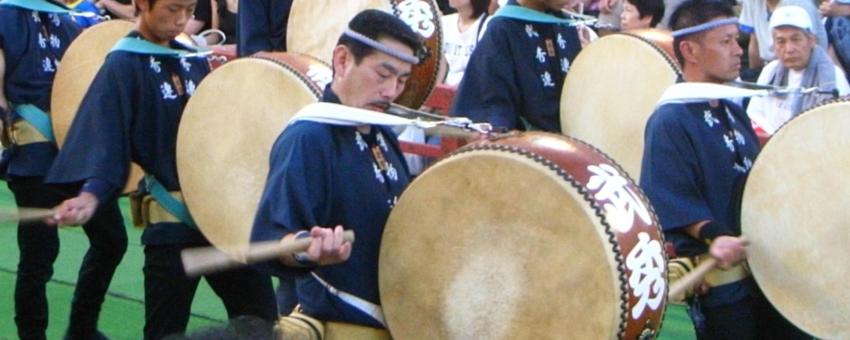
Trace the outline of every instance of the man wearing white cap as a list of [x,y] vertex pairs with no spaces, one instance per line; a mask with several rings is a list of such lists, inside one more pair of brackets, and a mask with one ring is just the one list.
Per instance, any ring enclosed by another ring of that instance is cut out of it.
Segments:
[[844,96],[850,91],[850,87],[842,71],[832,61],[823,47],[817,45],[817,41],[812,29],[812,22],[804,9],[797,6],[785,6],[777,9],[773,14],[769,23],[774,43],[773,50],[778,59],[767,64],[756,81],[760,84],[767,84],[784,87],[805,89],[818,88],[815,92],[807,93],[793,92],[784,96],[756,97],[751,100],[747,112],[755,126],[759,127],[769,134],[773,134],[785,122],[800,113],[828,99],[834,97],[833,93]]

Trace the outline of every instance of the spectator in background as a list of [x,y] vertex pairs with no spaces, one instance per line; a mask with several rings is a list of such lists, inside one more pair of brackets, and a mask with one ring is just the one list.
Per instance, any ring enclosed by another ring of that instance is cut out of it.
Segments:
[[136,13],[132,0],[95,0],[95,4],[100,10],[105,10],[107,15],[114,19],[124,19],[131,20],[135,19]]
[[[238,5],[238,0],[200,0],[195,10],[195,15],[187,24],[185,32],[192,35],[200,35],[204,40],[207,45],[227,43],[233,43],[237,42],[236,29]],[[220,31],[223,35],[212,33],[206,33],[215,30]]]
[[827,48],[828,44],[825,30],[818,12],[813,0],[743,0],[740,16],[740,25],[742,34],[750,34],[748,52],[749,68],[754,69],[761,69],[765,63],[776,59],[774,52],[771,31],[768,27],[768,22],[771,15],[779,6],[794,5],[801,7],[808,13],[813,24],[813,31],[817,39],[817,45]]
[[[804,88],[817,87],[822,91],[836,91],[840,96],[850,93],[850,87],[843,73],[832,61],[823,47],[816,45],[816,39],[812,31],[812,24],[806,11],[799,6],[785,6],[777,9],[773,14],[769,23],[774,43],[774,51],[777,58],[766,65],[758,79],[758,83],[794,88]],[[815,93],[804,94],[792,93],[782,97],[755,97],[751,99],[747,112],[755,126],[759,127],[769,134],[775,133],[778,128],[794,116],[826,100],[833,98],[833,94]]]
[[620,17],[620,26],[622,31],[653,28],[657,26],[663,17],[665,10],[665,5],[663,0],[625,0],[623,7],[623,11]]
[[260,51],[286,51],[286,27],[293,0],[239,0],[239,6],[237,32],[238,39],[237,46],[237,52],[239,56],[248,56]]
[[819,10],[821,15],[827,18],[824,24],[829,44],[828,53],[835,63],[844,70],[846,78],[848,68],[850,65],[850,0],[836,0],[830,1],[828,0],[821,3]]
[[489,15],[487,11],[491,0],[449,0],[449,5],[458,13],[442,16],[443,38],[443,51],[448,68],[448,72],[445,82],[446,84],[456,86],[460,83],[470,57],[478,41],[486,30],[486,23]]
[[101,10],[90,0],[65,0],[66,5],[71,9],[77,12],[86,13],[90,13],[96,15],[92,17],[72,16],[72,18],[80,28],[88,28],[100,22]]

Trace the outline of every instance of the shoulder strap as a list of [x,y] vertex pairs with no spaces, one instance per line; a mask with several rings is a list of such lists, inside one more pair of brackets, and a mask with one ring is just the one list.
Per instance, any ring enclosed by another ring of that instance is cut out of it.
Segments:
[[29,104],[14,105],[13,103],[12,107],[21,117],[30,124],[46,139],[51,142],[55,142],[51,121],[49,115],[35,105]]
[[560,18],[550,14],[530,9],[526,7],[514,5],[508,5],[500,8],[494,15],[494,17],[504,17],[537,23],[552,24],[562,24],[574,26],[579,22],[571,19]]
[[197,228],[196,224],[190,214],[186,205],[173,197],[154,176],[146,173],[144,178],[147,189],[156,201],[166,210],[183,223],[193,228]]
[[212,51],[196,49],[195,51],[188,51],[175,49],[159,45],[141,38],[125,37],[118,41],[111,51],[121,51],[138,54],[151,55],[161,55],[179,58],[190,57],[204,57],[212,53]]
[[0,5],[6,5],[40,12],[51,13],[59,13],[64,14],[71,13],[72,10],[63,5],[45,0],[4,0],[0,1]]

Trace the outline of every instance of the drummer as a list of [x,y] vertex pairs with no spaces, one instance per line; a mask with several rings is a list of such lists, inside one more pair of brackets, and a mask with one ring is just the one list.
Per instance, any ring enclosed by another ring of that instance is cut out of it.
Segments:
[[[78,184],[67,186],[52,186],[44,184],[44,178],[57,153],[49,116],[53,83],[60,62],[72,40],[81,32],[69,15],[43,11],[33,7],[43,1],[28,1],[21,4],[0,3],[0,113],[4,145],[0,175],[5,180],[19,207],[51,208],[78,190]],[[93,219],[83,226],[90,243],[74,293],[67,335],[70,339],[95,338],[100,308],[113,274],[127,248],[127,236],[117,202],[106,202]],[[53,265],[59,253],[59,239],[57,229],[44,223],[20,223],[17,230],[17,242],[20,254],[14,291],[15,311],[14,317],[20,339],[44,339],[48,323],[48,307],[46,285],[53,275]],[[43,3],[47,7],[62,10],[59,4]]]
[[[145,171],[145,195],[150,195],[136,212],[146,227],[142,236],[145,252],[145,316],[144,339],[159,339],[173,333],[182,333],[187,326],[192,300],[200,279],[186,276],[180,258],[182,248],[210,245],[195,226],[183,203],[177,176],[175,150],[178,124],[184,107],[198,84],[210,71],[205,57],[175,41],[175,36],[182,32],[196,5],[196,0],[135,0],[140,14],[136,29],[118,43],[107,57],[82,102],[64,145],[48,175],[48,182],[61,183],[85,181],[85,185],[76,197],[65,201],[57,207],[55,222],[65,225],[84,224],[101,205],[114,200],[128,179],[131,160]],[[230,318],[242,315],[253,315],[272,321],[278,319],[270,277],[247,268],[205,276],[215,293],[222,299]]]
[[[273,146],[270,159],[270,171],[252,231],[252,241],[295,239],[312,236],[313,240],[308,251],[262,264],[262,269],[281,277],[296,277],[300,309],[280,322],[284,332],[299,334],[307,338],[320,339],[323,325],[329,329],[337,323],[344,323],[367,336],[387,336],[378,295],[378,255],[382,232],[390,212],[409,181],[409,173],[394,132],[387,127],[375,125],[340,126],[301,120],[287,127]],[[334,80],[326,87],[322,101],[382,112],[402,93],[413,66],[421,60],[416,53],[421,47],[421,37],[399,18],[380,10],[364,10],[353,18],[333,51]],[[342,241],[343,227],[356,231],[357,245]],[[357,338],[353,333],[343,338]]]
[[451,111],[452,115],[469,117],[475,121],[488,122],[498,129],[542,130],[560,132],[560,104],[561,90],[569,68],[582,46],[577,29],[566,22],[560,10],[571,0],[511,0],[491,18],[484,34],[470,58]]
[[[678,256],[705,258],[714,257],[726,272],[712,271],[706,278],[707,292],[689,300],[692,319],[700,339],[736,339],[775,338],[790,339],[803,335],[778,314],[760,292],[742,263],[746,257],[745,242],[740,236],[740,200],[745,179],[759,150],[759,145],[749,119],[741,107],[728,100],[695,100],[662,104],[655,109],[646,126],[644,153],[641,174],[641,185],[655,208],[668,240],[673,243]],[[675,10],[671,18],[675,54],[682,67],[684,81],[721,84],[738,78],[743,51],[738,44],[739,31],[732,7],[723,0],[688,0]]]

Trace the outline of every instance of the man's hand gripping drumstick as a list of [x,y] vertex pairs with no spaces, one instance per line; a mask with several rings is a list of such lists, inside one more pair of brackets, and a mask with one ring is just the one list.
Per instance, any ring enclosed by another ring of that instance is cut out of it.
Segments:
[[53,209],[54,213],[52,217],[48,218],[46,222],[52,225],[81,225],[87,223],[93,216],[99,204],[99,202],[95,195],[87,192],[82,192],[77,196],[63,201],[60,205]]
[[247,247],[234,252],[225,253],[213,247],[208,247],[185,249],[181,254],[186,275],[194,276],[203,275],[270,260],[277,258],[285,265],[295,267],[306,267],[318,265],[329,265],[341,263],[347,261],[350,256],[354,239],[354,231],[344,231],[340,225],[335,228],[328,228],[314,227],[308,232],[306,231],[287,235],[279,241],[271,241],[252,243]]
[[[699,294],[704,294],[708,292],[708,287],[703,280],[706,274],[716,267],[723,269],[728,269],[746,259],[746,250],[747,240],[743,237],[738,237],[726,235],[720,235],[713,238],[709,250],[710,258],[702,262],[691,272],[672,284],[668,293],[669,297],[683,296],[683,293],[692,287],[697,286],[695,291]],[[702,228],[706,226],[709,221],[703,221],[686,228],[687,233],[697,239],[703,239],[706,233]]]

